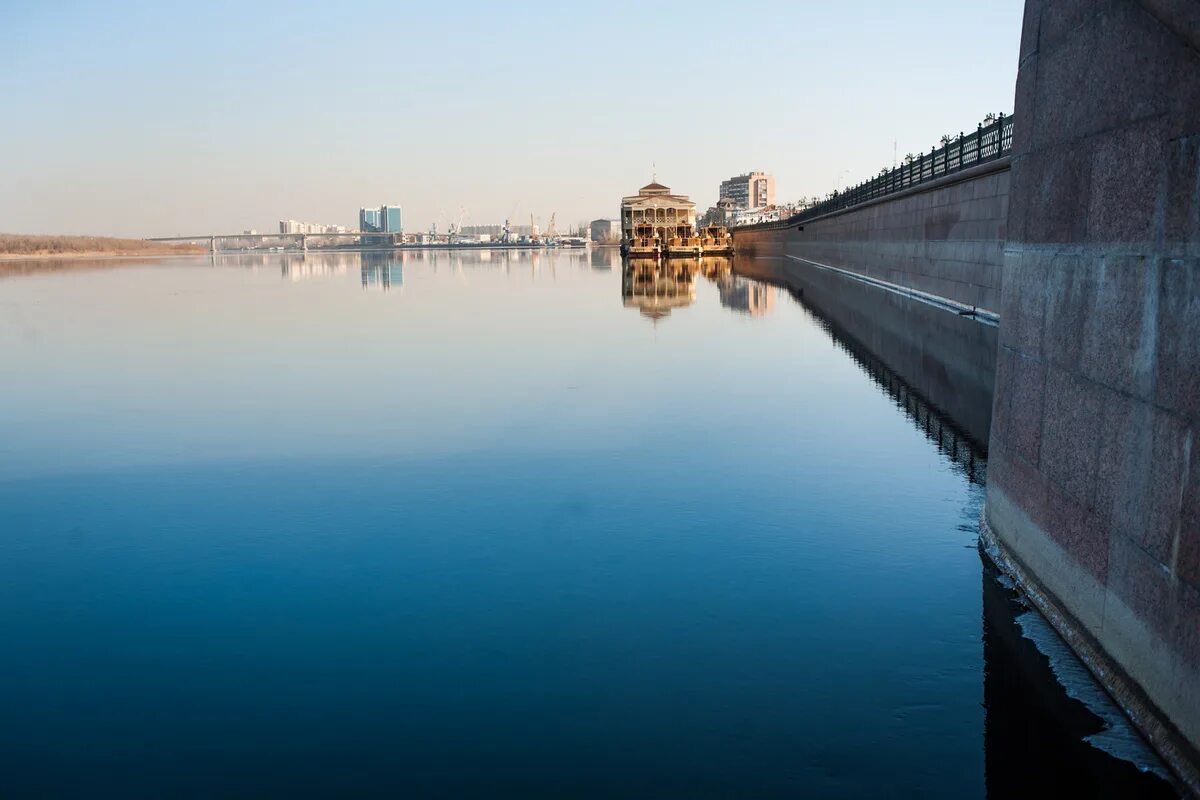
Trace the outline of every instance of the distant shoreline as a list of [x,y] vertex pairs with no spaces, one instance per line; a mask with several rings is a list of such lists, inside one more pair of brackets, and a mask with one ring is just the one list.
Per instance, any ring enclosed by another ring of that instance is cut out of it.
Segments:
[[85,236],[56,236],[9,234],[0,234],[0,260],[7,261],[26,259],[132,257],[199,254],[207,252],[207,248],[199,245],[175,245],[109,237]]

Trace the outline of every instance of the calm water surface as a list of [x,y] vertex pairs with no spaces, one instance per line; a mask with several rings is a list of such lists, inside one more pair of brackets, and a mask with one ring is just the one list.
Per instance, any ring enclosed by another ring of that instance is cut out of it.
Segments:
[[354,254],[174,260],[34,270],[0,279],[0,637],[0,794],[7,796],[976,796],[1005,794],[995,776],[1028,762],[1020,744],[1070,715],[1032,706],[1021,686],[984,689],[988,666],[1021,655],[999,638],[984,601],[1010,626],[1015,603],[985,572],[975,543],[985,467],[976,453],[784,291],[719,274],[643,297],[625,282],[614,252],[583,253]]

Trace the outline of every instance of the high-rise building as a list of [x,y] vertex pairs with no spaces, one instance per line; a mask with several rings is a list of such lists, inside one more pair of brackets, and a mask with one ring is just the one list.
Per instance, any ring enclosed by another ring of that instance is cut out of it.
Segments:
[[402,233],[402,220],[401,207],[397,205],[384,205],[379,210],[381,226],[383,232],[396,233]]
[[359,215],[359,228],[360,232],[375,233],[382,231],[382,223],[380,209],[376,208],[360,208]]
[[760,172],[751,172],[743,175],[736,176],[721,182],[719,189],[719,198],[727,198],[733,200],[737,207],[743,209],[763,208],[775,204],[775,182],[773,176]]

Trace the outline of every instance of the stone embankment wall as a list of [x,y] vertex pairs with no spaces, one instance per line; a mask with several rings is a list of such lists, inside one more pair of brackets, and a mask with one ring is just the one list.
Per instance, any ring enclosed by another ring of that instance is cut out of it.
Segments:
[[998,362],[990,449],[985,532],[1028,583],[1032,595],[1196,792],[1196,749],[1200,742],[1200,47],[1200,14],[1195,3],[1170,0],[1027,0],[1020,53]]
[[[855,274],[1000,313],[984,534],[990,547],[1188,785],[1200,796],[1200,196],[1200,14],[1195,3],[1176,0],[1026,0],[1016,95],[1013,147],[1009,158],[787,229],[737,231],[737,253],[764,256],[790,285],[804,285],[851,327],[896,300],[876,287],[874,300],[853,283]],[[872,346],[900,344],[914,352],[932,352],[929,321],[913,317]],[[952,396],[969,374],[960,363],[938,395]]]
[[1005,157],[881,199],[781,230],[735,230],[734,237],[738,254],[783,254],[838,268],[941,297],[969,306],[996,311],[1000,304],[1004,246],[1008,216],[1009,160]]

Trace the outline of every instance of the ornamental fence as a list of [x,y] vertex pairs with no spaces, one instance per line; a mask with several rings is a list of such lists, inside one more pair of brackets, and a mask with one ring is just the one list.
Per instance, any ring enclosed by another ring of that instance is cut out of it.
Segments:
[[746,227],[781,227],[814,219],[823,215],[896,193],[917,185],[1002,157],[1011,151],[1013,136],[1013,117],[1001,115],[993,122],[986,125],[980,123],[976,131],[968,135],[961,134],[942,146],[859,184],[837,192],[828,198],[796,214],[784,221]]

